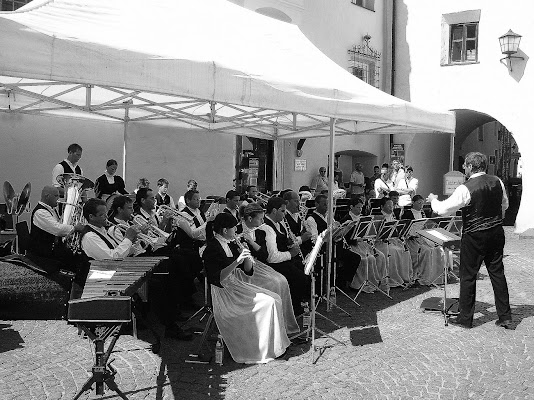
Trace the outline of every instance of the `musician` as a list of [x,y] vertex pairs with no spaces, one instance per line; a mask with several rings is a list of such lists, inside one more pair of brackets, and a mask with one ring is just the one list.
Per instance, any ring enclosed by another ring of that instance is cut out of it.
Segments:
[[106,169],[105,173],[96,179],[94,189],[96,198],[103,198],[104,200],[111,195],[116,193],[125,194],[129,194],[125,189],[125,184],[123,178],[115,174],[117,170],[118,165],[117,160],[111,159],[106,162]]
[[68,155],[66,159],[59,163],[53,168],[52,175],[52,185],[58,188],[61,196],[63,196],[64,192],[61,184],[57,181],[57,177],[62,174],[67,173],[75,173],[79,175],[83,175],[82,168],[78,164],[78,163],[82,156],[82,148],[78,143],[74,143],[68,146]]
[[375,198],[382,198],[388,195],[391,190],[393,190],[393,187],[389,178],[389,168],[382,165],[380,172],[380,178],[375,180],[374,186]]
[[504,184],[499,178],[486,174],[487,159],[484,154],[476,152],[467,153],[463,166],[468,179],[465,183],[457,187],[451,196],[443,201],[438,201],[437,196],[431,193],[428,198],[431,202],[432,209],[440,215],[451,214],[462,208],[463,231],[461,241],[460,264],[460,292],[459,309],[460,313],[457,318],[452,318],[448,321],[453,324],[468,328],[472,326],[475,306],[476,284],[477,275],[483,260],[484,261],[490,277],[494,293],[498,319],[495,324],[501,327],[508,328],[512,321],[507,282],[504,274],[503,255],[503,249],[505,242],[505,237],[502,225],[505,212],[509,205]]
[[76,262],[72,254],[64,245],[61,238],[77,232],[82,232],[84,228],[83,224],[74,225],[76,226],[61,223],[56,208],[59,196],[59,189],[53,186],[45,186],[41,193],[41,200],[33,210],[31,218],[31,228],[28,255],[31,260],[33,256],[42,257],[49,260],[38,260],[39,266],[49,273],[56,272],[60,269],[65,269],[74,270]]
[[219,330],[234,361],[241,363],[266,363],[283,354],[290,343],[287,333],[297,333],[298,329],[293,332],[287,332],[284,316],[282,300],[278,294],[243,281],[239,278],[246,275],[250,276],[255,273],[253,257],[247,249],[240,250],[233,240],[235,236],[235,227],[237,223],[234,217],[227,213],[219,213],[207,228],[208,243],[203,254],[203,259],[211,289],[213,304],[213,313]]
[[244,205],[245,206],[252,203],[256,203],[258,199],[257,200],[258,191],[257,186],[253,185],[249,185],[246,189],[246,193],[242,196],[244,197],[243,201],[241,205],[243,206]]
[[[197,191],[198,184],[197,183],[194,179],[190,179],[187,183],[187,191]],[[177,207],[181,212],[186,206],[186,202],[185,195],[179,198]]]
[[328,225],[327,217],[328,205],[328,199],[326,195],[322,194],[315,197],[315,209],[306,220],[307,229],[311,234],[311,241],[315,243],[319,234],[320,233],[327,229]]
[[134,190],[134,194],[137,194],[138,190],[142,188],[148,188],[150,187],[150,183],[148,179],[146,178],[140,178],[138,181],[136,189]]
[[401,162],[397,159],[393,159],[392,162],[392,168],[390,178],[394,188],[398,188],[399,184],[405,177],[405,170]]
[[[83,250],[88,257],[96,260],[115,259],[122,259],[132,254],[132,246],[137,237],[140,232],[140,227],[136,226],[131,226],[126,230],[123,240],[120,242],[106,231],[105,226],[107,222],[107,211],[106,204],[103,200],[97,199],[89,199],[84,205],[83,214],[88,222],[85,229],[82,233],[82,237],[81,242]],[[192,334],[183,332],[175,323],[178,314],[175,310],[175,299],[172,292],[166,289],[166,295],[169,300],[167,305],[161,306],[161,312],[160,316],[161,321],[165,326],[165,337],[183,340],[192,340]]]
[[172,197],[168,193],[169,183],[167,179],[162,178],[157,181],[158,191],[155,197],[157,206],[164,205],[171,207],[171,208],[175,208],[175,203]]
[[351,197],[364,196],[365,188],[365,177],[362,171],[362,165],[359,161],[354,164],[354,171],[351,173],[350,180]]
[[302,216],[300,214],[300,196],[295,192],[290,190],[284,194],[283,198],[286,202],[286,214],[285,219],[291,231],[296,238],[297,243],[300,247],[303,254],[305,256],[311,251],[312,245],[311,240],[312,234],[304,228]]
[[[388,255],[388,266],[389,286],[393,287],[397,286],[401,286],[411,281],[413,273],[411,257],[409,251],[405,248],[403,243],[398,238],[392,238],[385,240],[376,240],[375,245],[376,248],[383,253]],[[381,199],[381,213],[385,221],[388,222],[396,220],[393,210],[393,201],[387,197]]]
[[[239,213],[238,208],[239,210],[239,205],[240,197],[238,193],[234,190],[231,190],[227,192],[225,196],[226,206],[223,211],[224,212],[230,214],[239,221],[240,220]],[[236,233],[240,233],[239,231]]]
[[279,224],[285,216],[286,206],[285,201],[281,198],[276,196],[269,199],[266,206],[265,217],[265,223],[259,228],[265,232],[265,243],[259,243],[267,247],[267,258],[259,261],[266,262],[276,271],[285,276],[289,284],[293,305],[293,309],[296,315],[300,315],[302,311],[301,301],[308,301],[309,294],[308,277],[304,274],[301,260],[297,260],[296,257],[299,253],[298,246],[289,247],[289,241],[286,230]]
[[155,210],[156,201],[153,191],[149,188],[140,188],[136,194],[136,200],[134,206],[135,214],[140,215],[146,219],[148,223],[152,224],[160,229],[165,230],[171,225],[172,213],[169,211],[164,212],[162,215],[158,215]]
[[320,167],[319,170],[319,174],[314,177],[310,185],[310,189],[312,193],[316,195],[321,194],[324,190],[328,191],[328,179],[326,175],[326,167]]
[[379,179],[381,175],[380,168],[378,165],[375,165],[373,169],[373,174],[372,176],[368,178],[368,182],[369,186],[366,189],[367,192],[370,192],[374,197],[374,184],[377,178],[378,179]]
[[[442,257],[442,252],[438,247],[430,243],[425,239],[419,236],[408,237],[406,243],[411,255],[413,271],[413,281],[417,281],[420,285],[430,285],[439,277],[443,270],[443,264],[445,261]],[[424,199],[419,194],[412,197],[412,208],[403,212],[402,218],[411,220],[427,218],[423,209]]]
[[116,239],[109,235],[105,227],[107,223],[107,209],[105,201],[98,199],[90,199],[84,204],[83,211],[83,215],[88,223],[82,233],[81,245],[84,252],[89,258],[98,260],[105,259],[121,259],[130,255],[132,249],[132,245],[140,231],[138,227],[132,226],[126,230],[123,240],[119,243]]
[[393,204],[393,213],[395,217],[395,219],[399,220],[404,209],[399,205],[399,201],[400,193],[395,190],[393,190],[389,192],[389,196],[388,197],[392,200]]
[[[356,271],[351,280],[350,287],[354,289],[359,289],[364,283],[367,278],[374,286],[378,286],[386,284],[387,270],[385,257],[383,253],[375,248],[367,241],[363,239],[359,239],[346,243],[350,246],[350,250],[355,256],[359,256],[359,261],[358,259],[342,253],[344,263],[357,264]],[[339,222],[343,223],[350,221],[359,221],[361,216],[364,204],[360,197],[351,198],[349,214]],[[366,285],[363,289],[364,292],[371,293],[376,290],[372,287]]]

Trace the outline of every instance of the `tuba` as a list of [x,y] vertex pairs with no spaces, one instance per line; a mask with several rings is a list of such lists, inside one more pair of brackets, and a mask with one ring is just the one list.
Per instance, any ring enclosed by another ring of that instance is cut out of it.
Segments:
[[[82,213],[82,194],[84,190],[94,187],[94,183],[89,179],[77,174],[71,173],[67,173],[58,175],[57,182],[64,188],[65,198],[58,202],[64,205],[61,221],[62,224],[75,225],[85,223]],[[81,252],[80,233],[74,233],[64,238],[64,243],[75,255]]]

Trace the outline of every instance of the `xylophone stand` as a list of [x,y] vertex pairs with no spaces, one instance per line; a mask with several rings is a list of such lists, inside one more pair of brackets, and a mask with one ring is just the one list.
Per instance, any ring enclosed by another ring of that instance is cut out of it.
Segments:
[[[73,398],[73,400],[77,399],[85,392],[91,389],[94,382],[96,385],[96,394],[101,396],[104,395],[104,384],[110,389],[114,391],[123,399],[128,400],[124,393],[118,387],[114,379],[117,371],[112,367],[111,362],[114,360],[107,362],[120,335],[120,330],[122,323],[105,326],[96,326],[94,330],[84,325],[79,325],[95,346],[95,363],[91,370],[92,376],[83,384],[81,389]],[[105,342],[108,337],[112,337],[111,341],[107,349],[105,349]]]

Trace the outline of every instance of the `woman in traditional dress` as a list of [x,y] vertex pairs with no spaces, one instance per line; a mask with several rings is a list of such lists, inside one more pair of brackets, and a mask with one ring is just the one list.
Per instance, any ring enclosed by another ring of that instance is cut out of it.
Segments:
[[[267,255],[267,250],[265,246],[261,246],[257,243],[265,243],[265,231],[256,229],[263,224],[264,210],[258,203],[251,203],[241,208],[240,213],[242,220],[242,230],[241,239],[247,246],[251,253],[255,258],[254,269],[254,273],[249,275],[239,272],[238,277],[244,281],[269,290],[279,295],[282,300],[284,317],[286,328],[288,334],[293,334],[300,331],[293,309],[289,286],[286,278],[269,266],[257,259],[266,259]],[[256,240],[257,235],[263,235],[262,240]]]
[[203,253],[204,264],[211,289],[214,317],[221,334],[233,359],[240,363],[266,363],[284,354],[290,344],[285,325],[282,301],[279,295],[273,292],[242,280],[242,275],[254,275],[254,260],[249,250],[244,248],[240,250],[238,245],[234,240],[237,221],[231,214],[221,213],[206,226],[207,246]]
[[101,198],[105,200],[111,195],[118,193],[124,195],[129,193],[125,189],[125,184],[123,178],[115,174],[117,170],[118,164],[116,160],[112,159],[107,161],[105,173],[97,178],[95,182],[95,186],[94,190],[95,192],[96,198]]

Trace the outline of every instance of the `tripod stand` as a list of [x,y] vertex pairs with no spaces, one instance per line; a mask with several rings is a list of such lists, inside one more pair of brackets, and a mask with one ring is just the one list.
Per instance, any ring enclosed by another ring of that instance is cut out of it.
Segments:
[[[321,283],[320,287],[322,292],[318,297],[318,300],[316,304],[316,308],[323,299],[327,305],[327,312],[333,306],[345,313],[348,317],[352,315],[344,309],[336,304],[337,303],[331,299],[335,296],[336,291],[339,291],[352,301],[357,305],[361,306],[349,296],[345,292],[335,285],[336,274],[335,267],[333,269],[331,266],[331,262],[327,263],[324,259],[327,255],[323,254],[323,263],[321,264],[326,264],[328,268],[321,268]],[[334,282],[333,286],[328,285],[330,281],[328,278],[331,274],[332,268],[333,270],[333,280]],[[326,294],[325,291],[325,282],[324,273],[325,269],[328,276],[327,275]],[[324,318],[328,320],[339,327],[340,326],[326,317],[318,313],[320,315]]]

